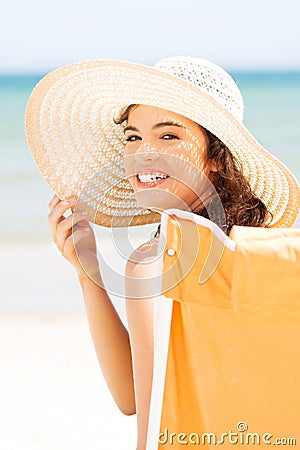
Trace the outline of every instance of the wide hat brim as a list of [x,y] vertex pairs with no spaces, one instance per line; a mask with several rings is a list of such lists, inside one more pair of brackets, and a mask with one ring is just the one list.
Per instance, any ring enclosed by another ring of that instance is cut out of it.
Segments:
[[161,221],[159,214],[142,208],[137,202],[123,166],[124,138],[122,126],[115,124],[114,119],[121,110],[131,104],[141,104],[154,106],[175,112],[198,123],[218,137],[239,160],[253,191],[266,205],[273,217],[270,227],[291,227],[296,220],[300,209],[300,189],[297,180],[285,165],[260,145],[247,129],[230,112],[211,96],[185,81],[155,68],[140,64],[111,60],[94,60],[65,66],[46,75],[33,90],[26,109],[25,125],[28,144],[34,159],[43,177],[60,199],[66,199],[74,195],[80,199],[81,207],[88,211],[90,221],[100,225],[121,227]]

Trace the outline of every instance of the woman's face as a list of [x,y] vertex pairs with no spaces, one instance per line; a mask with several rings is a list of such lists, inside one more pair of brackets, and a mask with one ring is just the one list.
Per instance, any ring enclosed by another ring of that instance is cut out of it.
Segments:
[[124,159],[125,170],[139,203],[145,208],[152,209],[159,211],[169,208],[175,208],[194,211],[201,207],[212,189],[208,177],[210,172],[217,170],[209,163],[204,169],[204,161],[208,146],[208,139],[204,130],[193,121],[173,112],[155,107],[143,105],[137,105],[130,109],[126,126],[124,131],[126,144]]

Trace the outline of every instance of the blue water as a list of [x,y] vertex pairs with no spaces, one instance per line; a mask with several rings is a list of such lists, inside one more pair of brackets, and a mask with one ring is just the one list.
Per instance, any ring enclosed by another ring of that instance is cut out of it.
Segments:
[[[32,242],[46,241],[50,239],[47,222],[48,203],[53,194],[42,178],[32,159],[26,143],[24,131],[24,113],[27,100],[33,87],[42,76],[38,74],[32,77],[10,76],[0,77],[0,177],[1,199],[0,224],[0,242],[19,242],[23,241]],[[234,73],[233,76],[237,82],[242,92],[245,105],[244,123],[254,135],[258,141],[286,164],[300,181],[300,73]],[[300,226],[299,218],[296,225]]]

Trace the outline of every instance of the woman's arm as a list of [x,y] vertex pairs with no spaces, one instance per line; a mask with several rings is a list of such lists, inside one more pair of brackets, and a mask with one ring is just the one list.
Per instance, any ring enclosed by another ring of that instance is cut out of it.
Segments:
[[[129,415],[135,413],[135,400],[130,346],[128,333],[116,311],[108,295],[103,287],[98,262],[95,238],[92,230],[84,215],[77,212],[65,217],[64,213],[69,209],[74,207],[76,201],[61,201],[55,195],[49,205],[50,212],[48,216],[48,220],[53,240],[64,258],[73,265],[78,275],[83,294],[89,327],[100,366],[111,393],[118,406],[123,413]],[[98,280],[97,284],[91,280]],[[87,274],[92,274],[92,279]]]
[[88,322],[96,353],[103,375],[114,399],[120,410],[126,415],[130,415],[136,413],[131,351],[128,333],[105,290],[94,283],[91,279],[84,275],[79,278],[83,294]]

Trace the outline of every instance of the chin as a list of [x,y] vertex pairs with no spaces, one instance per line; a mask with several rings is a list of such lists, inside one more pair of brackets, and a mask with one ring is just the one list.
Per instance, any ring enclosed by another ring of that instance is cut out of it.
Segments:
[[170,209],[190,210],[189,206],[179,197],[174,194],[170,192],[165,191],[156,189],[140,190],[135,193],[136,198],[138,202],[142,207],[146,209],[150,209],[157,212],[162,212],[163,210]]

